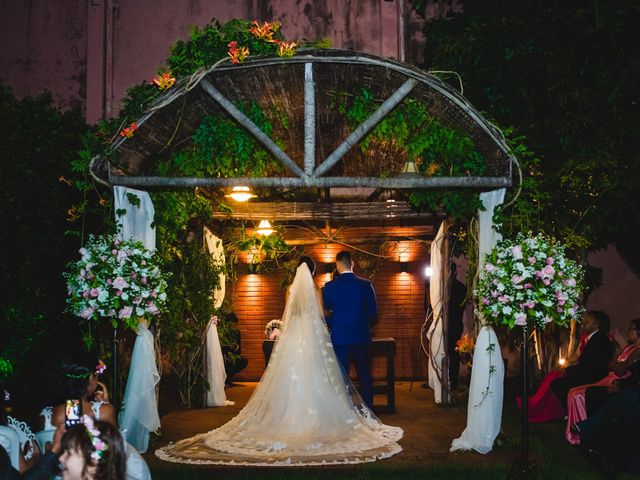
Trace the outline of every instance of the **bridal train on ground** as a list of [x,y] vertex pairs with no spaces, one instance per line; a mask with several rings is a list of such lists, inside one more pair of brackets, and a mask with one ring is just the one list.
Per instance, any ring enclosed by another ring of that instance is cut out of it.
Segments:
[[267,369],[248,403],[238,415],[220,428],[169,445],[156,451],[156,455],[161,459],[177,463],[267,466],[296,466],[365,463],[387,458],[403,450],[398,443],[404,433],[401,428],[384,425],[364,404],[343,372],[336,358],[317,298],[312,276],[306,264],[302,264],[297,271],[283,316],[284,329],[274,347]]

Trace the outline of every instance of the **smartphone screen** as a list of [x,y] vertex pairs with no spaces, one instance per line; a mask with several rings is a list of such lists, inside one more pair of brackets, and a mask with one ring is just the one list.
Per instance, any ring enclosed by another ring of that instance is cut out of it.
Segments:
[[65,416],[65,426],[68,428],[76,424],[80,423],[80,419],[82,415],[82,405],[81,400],[77,399],[69,399],[66,401]]

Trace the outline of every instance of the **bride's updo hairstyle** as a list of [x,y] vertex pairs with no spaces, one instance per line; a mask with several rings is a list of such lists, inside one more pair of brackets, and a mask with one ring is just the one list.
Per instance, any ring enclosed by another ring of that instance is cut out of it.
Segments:
[[307,265],[312,276],[314,275],[316,266],[314,260],[309,256],[305,255],[301,256],[298,263],[298,267],[304,263],[307,264]]
[[[82,475],[83,479],[108,480],[124,480],[126,476],[126,449],[120,432],[110,423],[102,421],[93,421],[90,429],[82,423],[70,427],[65,433],[61,441],[62,449],[66,452],[75,451],[81,454],[84,460]],[[92,476],[89,468],[93,464],[96,468]]]

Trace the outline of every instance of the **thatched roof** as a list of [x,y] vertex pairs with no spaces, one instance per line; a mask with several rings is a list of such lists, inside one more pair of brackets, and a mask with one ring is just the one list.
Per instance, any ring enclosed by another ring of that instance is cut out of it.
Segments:
[[[118,138],[113,145],[112,165],[98,157],[92,163],[92,174],[112,185],[189,187],[209,185],[214,186],[246,184],[260,186],[312,186],[316,187],[359,186],[394,188],[457,186],[488,188],[511,185],[512,157],[499,131],[483,118],[459,93],[436,77],[409,65],[355,52],[328,49],[298,52],[293,58],[251,58],[239,65],[224,63],[196,73],[192,78],[182,80],[166,94],[159,98],[144,116],[137,121],[138,130],[132,139]],[[363,87],[371,91],[374,97],[381,100],[410,98],[419,99],[427,105],[430,113],[445,124],[469,135],[484,158],[486,172],[484,177],[398,177],[407,157],[393,142],[374,142],[364,153],[348,144],[342,146],[346,153],[334,163],[324,161],[353,133],[346,121],[331,105],[335,92],[358,94]],[[192,145],[192,136],[205,115],[233,115],[234,105],[253,100],[266,110],[274,106],[288,115],[290,125],[275,132],[273,136],[285,142],[280,160],[287,166],[287,171],[279,178],[222,179],[210,178],[167,179],[152,177],[155,164],[160,160]],[[305,70],[312,75],[312,82],[305,83]],[[391,172],[390,178],[380,178],[380,172]],[[225,109],[226,100],[232,105]],[[305,106],[305,84],[307,89]]]

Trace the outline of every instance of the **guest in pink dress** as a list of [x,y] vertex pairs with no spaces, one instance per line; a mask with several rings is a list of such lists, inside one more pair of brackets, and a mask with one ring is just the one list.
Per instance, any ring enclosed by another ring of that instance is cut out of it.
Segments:
[[634,319],[630,324],[627,335],[627,346],[621,351],[613,365],[611,370],[607,376],[597,382],[572,388],[569,392],[567,400],[568,416],[565,436],[569,442],[574,445],[580,445],[580,436],[570,430],[573,425],[586,419],[587,415],[585,400],[585,395],[586,389],[593,386],[608,387],[616,380],[626,377],[630,375],[628,368],[630,364],[638,355],[633,353],[638,351],[640,344],[640,319]]
[[[528,398],[528,419],[529,423],[538,423],[563,418],[565,415],[565,411],[557,397],[551,389],[550,386],[553,381],[565,375],[565,369],[561,369],[552,371],[544,377],[535,394]],[[581,334],[578,349],[571,358],[567,360],[567,365],[574,364],[585,347],[587,339],[587,334]],[[522,397],[516,397],[516,401],[520,410],[522,407]]]

